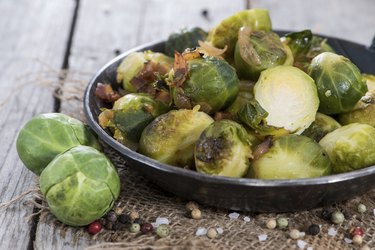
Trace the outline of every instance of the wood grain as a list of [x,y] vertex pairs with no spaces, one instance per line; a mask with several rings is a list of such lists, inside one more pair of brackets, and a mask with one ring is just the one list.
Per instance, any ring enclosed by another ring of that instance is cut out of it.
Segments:
[[374,26],[375,24],[375,2],[372,0],[366,0],[356,1],[354,5],[353,0],[332,0],[328,1],[322,0],[305,1],[293,0],[286,0],[282,1],[274,0],[251,0],[251,8],[265,8],[269,10],[274,29],[291,30],[296,30],[311,29],[313,32],[344,39],[369,46],[375,34]]
[[[36,0],[32,1],[22,0],[18,1],[2,0],[0,4],[0,14],[1,18],[0,27],[0,109],[0,203],[8,201],[35,186],[35,176],[27,170],[19,159],[15,147],[16,137],[19,130],[32,116],[41,113],[53,111],[53,99],[52,92],[57,82],[57,74],[62,62],[69,28],[73,4],[72,0],[68,1],[60,0],[50,1]],[[27,249],[30,245],[30,233],[32,224],[27,223],[26,218],[33,210],[32,206],[25,206],[22,202],[18,202],[5,209],[0,210],[0,249]]]
[[[243,9],[245,5],[244,1],[233,1],[227,0],[218,2],[214,0],[205,1],[189,0],[178,1],[144,0],[133,1],[113,0],[108,1],[90,0],[82,0],[80,4],[78,15],[77,26],[74,33],[71,54],[69,61],[69,73],[64,83],[61,107],[61,112],[71,115],[80,119],[85,119],[82,110],[82,93],[88,81],[99,68],[119,53],[141,44],[167,38],[170,33],[182,27],[193,26],[199,26],[207,29],[215,25],[220,20],[236,11]],[[35,249],[81,249],[96,243],[87,233],[85,229],[65,228],[55,221],[53,216],[42,217],[38,225],[35,244]],[[207,18],[202,15],[203,9],[208,12]],[[77,233],[81,237],[76,237]]]

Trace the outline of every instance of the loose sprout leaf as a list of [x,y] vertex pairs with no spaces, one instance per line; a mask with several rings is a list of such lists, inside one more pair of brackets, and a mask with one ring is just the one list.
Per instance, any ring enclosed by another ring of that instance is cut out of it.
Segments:
[[213,56],[218,57],[221,59],[223,59],[222,56],[226,51],[228,48],[227,44],[223,49],[221,49],[217,48],[207,43],[200,40],[198,42],[200,47],[198,47],[198,50],[202,53],[207,56]]
[[173,69],[174,72],[172,86],[178,86],[176,87],[182,86],[182,85],[185,81],[187,77],[188,71],[188,66],[186,61],[184,57],[179,52],[175,51],[175,53],[174,57],[175,57]]

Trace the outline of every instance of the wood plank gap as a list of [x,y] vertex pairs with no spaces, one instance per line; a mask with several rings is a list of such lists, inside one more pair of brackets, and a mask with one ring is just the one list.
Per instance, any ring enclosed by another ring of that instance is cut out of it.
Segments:
[[[33,214],[37,214],[34,216],[33,216],[30,230],[30,234],[28,246],[27,245],[27,250],[34,250],[34,242],[36,238],[36,234],[38,222],[39,222],[40,214],[41,213],[37,213],[40,211],[40,208],[34,207],[33,210]],[[35,200],[36,203],[40,204],[42,203],[41,200]]]
[[245,7],[246,9],[250,9],[251,7],[251,0],[245,0]]
[[76,27],[76,24],[78,17],[80,2],[80,0],[75,0],[75,6],[72,19],[71,26],[70,26],[68,38],[65,50],[59,78],[59,85],[54,91],[55,96],[54,97],[54,112],[60,112],[61,106],[61,100],[58,96],[62,96],[62,89],[67,76],[67,71],[69,68],[69,58],[71,54],[72,42],[73,40]]

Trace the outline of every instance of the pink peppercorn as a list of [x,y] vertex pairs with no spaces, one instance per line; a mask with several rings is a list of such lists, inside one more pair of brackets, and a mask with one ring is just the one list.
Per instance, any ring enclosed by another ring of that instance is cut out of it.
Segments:
[[92,222],[91,224],[89,224],[88,228],[88,232],[91,234],[96,234],[100,232],[102,228],[102,226],[100,222],[96,221]]

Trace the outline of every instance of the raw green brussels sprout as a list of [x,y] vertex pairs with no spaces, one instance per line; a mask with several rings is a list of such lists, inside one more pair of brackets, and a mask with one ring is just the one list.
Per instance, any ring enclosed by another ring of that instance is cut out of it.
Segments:
[[68,225],[75,226],[83,226],[88,224],[101,217],[111,209],[120,192],[120,181],[115,168],[105,155],[93,148],[85,146],[77,146],[55,157],[45,169],[40,176],[40,187],[41,191],[45,197],[52,213],[62,222]]
[[163,102],[154,99],[149,94],[137,93],[131,93],[133,94],[128,94],[122,97],[115,102],[112,109],[104,110],[99,116],[99,122],[102,127],[112,129],[114,134],[114,138],[123,144],[136,151],[142,130],[158,116],[168,111],[169,107]]
[[239,81],[235,69],[225,61],[214,57],[206,57],[202,58],[199,58],[187,61],[188,73],[187,80],[180,86],[173,87],[172,92],[174,103],[179,108],[191,109],[196,105],[200,105],[202,111],[210,114],[227,107],[234,101],[239,90]]
[[149,51],[145,51],[143,52],[134,52],[125,57],[119,66],[117,70],[117,74],[116,78],[118,83],[122,83],[123,89],[129,92],[141,92],[145,93],[154,94],[156,88],[155,83],[159,80],[158,76],[160,77],[168,73],[172,69],[173,65],[173,59],[161,53]]
[[304,31],[290,33],[286,34],[281,40],[290,47],[294,58],[294,63],[293,65],[307,72],[307,69],[310,64],[312,59],[319,54],[323,52],[335,52],[328,44],[325,39],[319,37],[312,34],[311,30],[302,30]]
[[238,40],[236,44],[234,57],[235,67],[240,78],[255,80],[259,79],[260,72],[268,68],[280,65],[293,65],[293,56],[288,46],[282,43],[279,36],[275,33],[271,31],[253,31],[247,27],[242,27],[240,30]]
[[234,50],[235,46],[238,36],[238,32],[241,27],[245,26],[250,28],[253,30],[263,30],[268,31],[272,29],[272,26],[268,11],[269,10],[263,9],[259,9],[255,8],[238,12],[231,16],[221,21],[222,22],[209,32],[207,40],[214,46],[221,49],[227,46],[227,50],[224,55],[225,59],[229,60],[229,61],[233,59]]
[[231,177],[241,177],[245,175],[250,165],[250,158],[252,157],[251,138],[243,127],[239,124],[230,120],[219,120],[221,121],[216,121],[206,128],[201,135],[195,146],[195,162],[196,170],[199,172],[216,175]]
[[282,136],[276,139],[268,151],[252,161],[248,175],[249,178],[272,179],[284,179],[307,178],[321,177],[330,174],[332,170],[330,159],[322,147],[312,139],[301,135],[285,135],[287,136]]
[[139,152],[160,162],[176,166],[185,167],[192,167],[194,164],[194,146],[203,130],[211,124],[214,120],[207,114],[199,111],[199,106],[195,106],[193,110],[182,109],[178,110],[173,110],[158,117],[145,128],[141,136],[139,147]]
[[259,79],[254,86],[254,92],[255,100],[245,105],[238,114],[242,122],[255,130],[262,135],[273,135],[278,136],[289,133],[301,134],[315,119],[316,113],[319,105],[319,101],[315,84],[313,80],[308,75],[298,68],[291,66],[276,66],[262,71]]
[[318,142],[327,134],[340,127],[342,126],[336,121],[336,120],[331,117],[318,112],[316,115],[315,121],[302,133],[302,135],[309,137],[313,139]]
[[339,115],[339,120],[341,124],[345,125],[351,123],[357,123],[355,122],[361,123],[368,124],[375,127],[375,76],[371,75],[364,74],[362,75],[366,83],[368,88],[368,92],[363,96],[353,109],[352,111],[345,113]]
[[367,167],[375,164],[375,128],[367,124],[353,123],[341,127],[329,133],[318,142],[327,152],[333,164],[333,170],[337,173],[346,172]]
[[351,111],[363,95],[365,95],[367,88],[365,81],[363,81],[361,74],[358,68],[346,57],[329,52],[324,52],[315,57],[312,61],[308,69],[308,74],[314,79],[317,86],[320,103],[319,108],[319,112],[326,114],[336,114]]
[[169,37],[165,44],[165,51],[166,55],[170,56],[174,56],[174,52],[177,51],[181,53],[186,49],[189,48],[194,48],[200,45],[198,43],[199,40],[203,41],[207,38],[207,33],[205,31],[198,27],[195,27],[191,29],[183,29],[178,33],[172,33]]
[[47,113],[45,114],[41,114],[34,117],[26,123],[19,133],[16,144],[18,155],[27,168],[36,174],[39,175],[55,156],[75,146],[82,145],[92,146],[100,150],[100,146],[95,136],[87,126],[78,120],[63,114],[57,113]]

